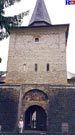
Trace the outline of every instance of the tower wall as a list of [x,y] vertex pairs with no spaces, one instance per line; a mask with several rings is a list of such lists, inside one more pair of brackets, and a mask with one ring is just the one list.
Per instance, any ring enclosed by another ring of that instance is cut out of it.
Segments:
[[[55,27],[48,27],[32,28],[14,29],[11,31],[10,38],[9,54],[8,59],[8,65],[7,72],[8,70],[6,81],[6,83],[19,84],[55,84],[65,84],[67,83],[66,64],[66,40],[65,38],[66,26],[57,26]],[[49,64],[49,71],[47,71],[47,64]],[[36,63],[37,65],[37,70],[36,72],[35,65]]]

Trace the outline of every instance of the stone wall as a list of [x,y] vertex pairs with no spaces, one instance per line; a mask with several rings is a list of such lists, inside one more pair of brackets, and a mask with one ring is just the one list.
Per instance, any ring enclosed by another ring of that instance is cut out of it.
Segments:
[[[1,113],[0,114],[0,124],[3,124],[3,131],[13,131],[17,129],[18,125],[17,124],[18,117],[21,118],[18,115],[22,114],[24,119],[24,125],[25,123],[25,113],[28,109],[29,108],[35,106],[43,108],[45,110],[47,117],[47,131],[50,132],[56,132],[54,133],[62,132],[62,123],[67,123],[68,127],[68,132],[75,132],[75,87],[73,86],[64,86],[66,85],[61,86],[43,85],[31,85],[26,84],[28,85],[15,85],[5,86],[7,85],[0,86],[0,112],[3,112]],[[23,93],[21,93],[22,95],[21,100],[22,102],[20,110],[18,109],[19,105],[20,91]],[[10,130],[8,129],[7,125],[10,126]],[[4,122],[5,123],[1,123],[1,119],[3,118],[2,122]],[[21,113],[18,112],[21,111]],[[39,94],[40,92],[40,96]],[[24,130],[26,130],[25,128]]]
[[15,86],[0,86],[0,119],[1,131],[5,132],[6,131],[14,131],[15,130],[18,118],[18,111],[19,97],[19,88]]
[[[11,31],[10,38],[9,54],[8,61],[8,66],[7,70],[8,70],[6,79],[6,83],[17,84],[53,84],[51,85],[60,84],[65,84],[67,83],[66,64],[66,41],[65,37],[66,27],[64,26],[60,26],[62,27],[58,27],[38,28],[31,28],[15,29]],[[35,71],[35,64],[37,64],[37,71]],[[47,71],[47,64],[49,64],[49,71]],[[36,39],[36,38],[40,41],[35,41]]]

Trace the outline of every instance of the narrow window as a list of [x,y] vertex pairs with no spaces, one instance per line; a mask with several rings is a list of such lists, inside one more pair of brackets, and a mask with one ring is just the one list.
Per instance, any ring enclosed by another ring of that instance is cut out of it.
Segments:
[[23,66],[24,72],[26,68],[26,64],[24,62]]
[[35,42],[39,42],[39,38],[37,36],[35,39]]
[[37,64],[35,64],[35,72],[37,72]]
[[2,58],[0,56],[0,64],[2,62]]
[[49,71],[49,64],[46,65],[46,70]]

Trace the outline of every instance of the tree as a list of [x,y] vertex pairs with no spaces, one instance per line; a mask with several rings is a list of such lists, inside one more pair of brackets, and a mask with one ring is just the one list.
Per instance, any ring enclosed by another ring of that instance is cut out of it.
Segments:
[[16,15],[12,17],[11,16],[9,17],[5,17],[4,14],[4,8],[7,7],[11,6],[12,5],[16,2],[20,2],[22,0],[0,0],[0,40],[3,40],[6,36],[6,39],[9,35],[9,28],[15,26],[20,26],[22,22],[22,20],[24,16],[28,15],[29,11],[29,10],[25,12],[23,12],[18,15]]
[[[19,26],[21,25],[23,17],[27,15],[28,15],[29,11],[29,10],[25,12],[23,12],[18,15],[14,15],[13,17],[9,16],[10,17],[5,17],[4,14],[5,13],[4,10],[5,8],[15,4],[15,2],[19,2],[22,0],[0,0],[0,40],[4,40],[3,39],[8,37],[10,33],[9,31],[10,27]],[[4,71],[0,71],[0,78],[5,74],[7,73]],[[2,60],[0,57],[0,64]]]

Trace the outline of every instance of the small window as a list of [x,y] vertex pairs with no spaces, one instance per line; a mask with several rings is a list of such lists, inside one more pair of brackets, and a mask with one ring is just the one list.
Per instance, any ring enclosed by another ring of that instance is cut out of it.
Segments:
[[68,132],[69,131],[69,127],[68,123],[64,122],[66,123],[62,123],[62,132]]
[[37,36],[35,39],[35,42],[39,42],[39,38]]
[[2,58],[0,56],[0,64],[2,62]]
[[49,64],[47,64],[46,67],[46,71],[49,71]]
[[37,64],[35,64],[35,72],[37,72]]
[[26,68],[26,64],[24,62],[23,66],[24,72]]

